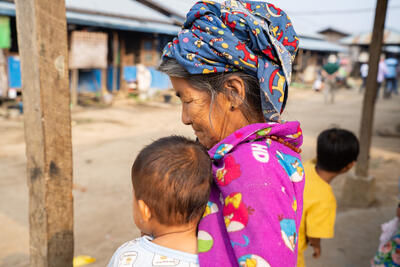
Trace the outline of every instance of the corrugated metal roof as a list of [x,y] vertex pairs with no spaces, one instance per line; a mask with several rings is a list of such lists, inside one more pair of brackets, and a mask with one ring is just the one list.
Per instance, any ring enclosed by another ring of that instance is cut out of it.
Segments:
[[66,0],[66,5],[67,11],[71,9],[78,9],[86,12],[114,15],[122,17],[134,17],[139,19],[150,20],[155,20],[159,22],[167,23],[172,24],[171,19],[155,10],[148,7],[136,1],[132,0]]
[[0,2],[0,13],[1,15],[10,16],[15,16],[15,7],[13,3],[4,2]]
[[318,31],[319,34],[323,34],[327,32],[333,32],[339,34],[343,36],[347,36],[346,37],[350,35],[350,34],[342,30],[340,30],[336,28],[329,26],[331,27],[326,27]]
[[[107,0],[66,0],[67,10],[74,10],[72,11],[67,11],[67,19],[68,23],[81,25],[102,27],[133,31],[160,33],[166,34],[175,35],[179,32],[180,27],[171,24],[173,23],[172,19],[144,5],[132,0],[115,0],[111,1]],[[4,2],[0,2],[0,15],[15,16],[15,5],[12,3]]]
[[307,50],[317,51],[330,52],[346,52],[347,48],[340,45],[323,40],[315,39],[302,37],[304,38],[300,38],[300,48]]
[[[351,45],[369,45],[371,42],[372,33],[370,32],[365,32],[367,33],[362,33],[343,38],[341,41],[342,44]],[[385,29],[384,36],[384,44],[387,45],[400,45],[400,32],[397,31],[392,29]]]
[[112,17],[85,14],[73,12],[67,12],[67,19],[68,23],[82,25],[101,27],[131,31],[168,34],[171,35],[177,35],[180,29],[180,27],[172,25],[153,22],[142,22],[134,20],[123,19]]

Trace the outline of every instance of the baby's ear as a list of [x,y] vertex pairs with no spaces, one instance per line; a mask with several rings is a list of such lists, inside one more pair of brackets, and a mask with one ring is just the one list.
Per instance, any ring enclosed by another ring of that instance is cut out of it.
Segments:
[[151,211],[148,205],[142,200],[138,200],[139,212],[140,210],[141,216],[144,222],[149,222],[152,216]]

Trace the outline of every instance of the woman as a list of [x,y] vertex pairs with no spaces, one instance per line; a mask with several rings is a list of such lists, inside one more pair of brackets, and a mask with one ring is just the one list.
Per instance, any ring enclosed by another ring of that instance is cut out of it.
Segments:
[[214,185],[206,211],[200,224],[198,233],[200,266],[295,266],[297,251],[297,231],[300,223],[302,208],[302,196],[304,184],[303,171],[298,148],[303,143],[299,122],[283,122],[279,117],[286,103],[292,63],[298,47],[298,39],[290,21],[284,12],[271,4],[263,2],[247,2],[231,0],[221,4],[210,1],[199,1],[189,12],[183,29],[174,41],[166,46],[160,70],[168,74],[176,91],[182,102],[182,120],[184,124],[191,125],[200,143],[206,146],[213,161]]

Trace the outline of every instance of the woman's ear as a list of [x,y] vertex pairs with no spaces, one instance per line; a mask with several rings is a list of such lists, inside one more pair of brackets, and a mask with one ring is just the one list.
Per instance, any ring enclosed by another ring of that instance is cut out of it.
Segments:
[[142,200],[138,200],[138,203],[139,211],[141,215],[142,220],[145,222],[149,222],[152,217],[151,211],[148,205]]
[[236,75],[231,75],[225,82],[224,86],[226,90],[226,95],[231,103],[232,108],[236,108],[238,107],[244,102],[246,94],[245,81],[244,83],[243,79]]

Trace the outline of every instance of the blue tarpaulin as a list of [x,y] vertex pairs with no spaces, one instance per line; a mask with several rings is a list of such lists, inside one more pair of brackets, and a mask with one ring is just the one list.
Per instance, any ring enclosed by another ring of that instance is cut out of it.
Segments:
[[11,56],[9,57],[8,58],[8,68],[9,84],[9,88],[18,88],[18,89],[22,87],[21,74],[20,64],[20,60],[19,57],[15,56]]
[[[96,92],[101,90],[101,69],[92,69],[90,70],[79,70],[78,91],[81,92]],[[20,61],[19,57],[15,56],[9,56],[8,59],[9,87],[12,88],[21,88],[22,86],[21,78]],[[172,87],[169,77],[165,74],[156,70],[153,68],[149,68],[151,75],[151,88],[162,90],[168,89]],[[124,69],[124,80],[128,82],[135,82],[137,79],[137,66],[125,66]],[[113,67],[109,66],[107,70],[107,89],[112,92],[113,76]],[[117,75],[117,91],[120,87],[120,72],[118,68]]]
[[[151,74],[151,83],[150,87],[155,89],[162,90],[168,89],[173,87],[172,86],[169,77],[165,74],[153,68],[148,68]],[[129,82],[133,82],[137,81],[137,67],[135,66],[125,66],[124,69],[124,74],[123,76],[125,81]]]
[[152,68],[149,68],[149,69],[151,73],[151,88],[159,89],[160,90],[164,90],[172,88],[172,86],[169,78],[166,74],[156,70]]
[[101,70],[99,69],[93,69],[91,70],[79,70],[78,92],[94,92],[101,91]]
[[137,70],[136,66],[125,66],[124,69],[123,77],[125,81],[129,82],[133,82],[137,80]]

